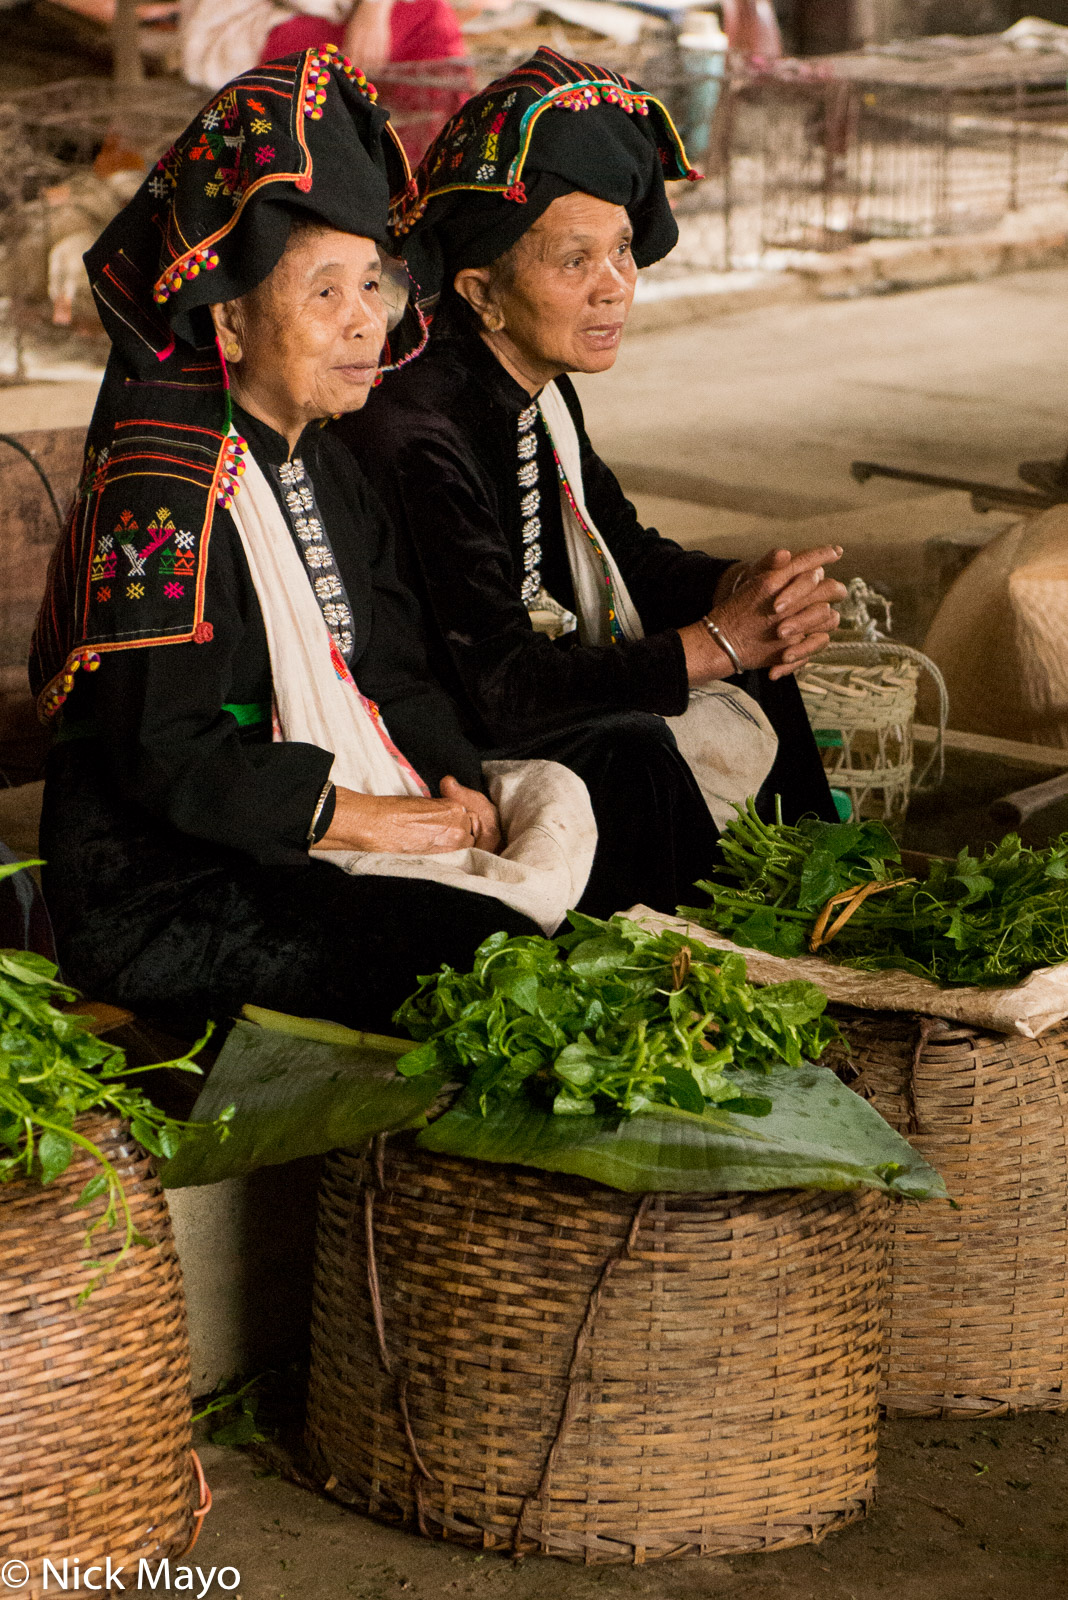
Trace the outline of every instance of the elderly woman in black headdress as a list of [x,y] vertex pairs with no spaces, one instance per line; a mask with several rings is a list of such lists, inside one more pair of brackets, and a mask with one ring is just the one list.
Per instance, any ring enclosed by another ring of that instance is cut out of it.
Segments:
[[[694,177],[666,110],[651,96],[613,73],[544,51],[471,100],[443,130],[396,208],[396,229],[415,281],[440,295],[427,354],[378,390],[364,413],[338,426],[389,506],[432,626],[435,664],[464,709],[467,732],[484,747],[564,761],[585,777],[601,837],[586,902],[605,912],[638,899],[670,911],[714,861],[718,832],[737,801],[757,792],[766,811],[780,794],[787,820],[809,811],[833,820],[832,801],[792,673],[827,640],[843,588],[825,573],[841,550],[776,551],[754,564],[729,563],[683,549],[644,526],[587,437],[569,372],[599,373],[613,366],[640,268],[665,256],[678,238],[663,179]],[[638,829],[646,843],[636,872],[632,842]]]
[[402,359],[422,337],[418,317],[393,290],[383,260],[389,187],[408,177],[402,154],[362,75],[337,51],[307,52],[247,73],[221,92],[185,133],[86,258],[89,276],[113,349],[90,432],[80,494],[53,561],[30,666],[41,709],[59,727],[48,770],[42,831],[46,891],[65,977],[96,994],[184,1028],[251,1002],[381,1028],[420,974],[445,960],[462,966],[487,933],[552,928],[580,895],[594,847],[588,798],[573,774],[543,762],[484,769],[448,698],[427,674],[419,610],[395,576],[387,520],[347,450],[321,427],[325,417],[362,406],[383,361]]

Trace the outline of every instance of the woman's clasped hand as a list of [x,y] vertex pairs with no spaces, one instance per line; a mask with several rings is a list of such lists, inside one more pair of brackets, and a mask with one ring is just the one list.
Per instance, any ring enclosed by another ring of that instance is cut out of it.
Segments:
[[411,854],[438,854],[473,847],[495,854],[501,847],[500,822],[495,806],[484,794],[463,786],[449,775],[441,781],[441,798],[365,794],[338,786],[332,823],[317,848],[327,850],[364,851]]
[[845,585],[827,576],[825,569],[842,558],[841,546],[825,546],[795,554],[779,548],[752,562],[738,562],[726,570],[717,587],[713,608],[706,619],[680,629],[691,686],[733,676],[739,668],[709,629],[713,624],[727,640],[743,670],[767,669],[773,681],[795,673],[813,655],[826,646],[840,619],[834,606],[846,597]]

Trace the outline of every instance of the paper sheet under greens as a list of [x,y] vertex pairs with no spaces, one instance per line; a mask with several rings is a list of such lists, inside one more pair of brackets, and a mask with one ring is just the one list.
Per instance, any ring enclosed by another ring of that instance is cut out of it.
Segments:
[[877,1113],[826,1069],[807,1065],[741,1071],[737,1089],[754,1103],[772,1101],[767,1116],[751,1116],[712,1110],[702,1116],[666,1106],[625,1115],[556,1116],[526,1100],[497,1103],[483,1116],[477,1095],[465,1094],[445,1114],[425,1127],[425,1114],[443,1094],[442,1076],[434,1071],[409,1079],[395,1070],[402,1041],[378,1041],[333,1025],[252,1010],[231,1033],[192,1116],[206,1122],[223,1106],[236,1106],[228,1138],[207,1127],[201,1139],[190,1141],[163,1170],[164,1185],[178,1187],[210,1183],[308,1155],[362,1144],[376,1134],[424,1124],[416,1142],[429,1151],[577,1174],[626,1191],[702,1192],[761,1191],[787,1187],[836,1190],[869,1187],[917,1199],[945,1197],[942,1179]]
[[780,957],[742,946],[683,917],[665,915],[638,904],[625,915],[651,931],[677,933],[717,951],[737,953],[744,957],[751,981],[760,984],[779,984],[793,979],[817,983],[832,1001],[865,1010],[913,1012],[959,1022],[988,1031],[1034,1038],[1068,1017],[1068,964],[1037,970],[1018,985],[1000,988],[959,986],[942,987],[929,980],[899,969],[868,971],[847,967],[820,956]]

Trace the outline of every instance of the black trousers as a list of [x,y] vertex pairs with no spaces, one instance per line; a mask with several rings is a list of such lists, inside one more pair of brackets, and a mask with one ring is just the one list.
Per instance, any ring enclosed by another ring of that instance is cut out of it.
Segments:
[[290,867],[264,867],[169,829],[114,798],[96,741],[81,741],[56,748],[50,759],[41,834],[45,892],[64,978],[87,996],[131,1008],[182,1035],[195,1035],[207,1018],[230,1019],[247,1003],[390,1034],[392,1012],[416,988],[418,976],[436,971],[443,962],[464,970],[481,940],[500,928],[514,934],[539,932],[534,923],[495,900],[432,883],[381,877],[351,877],[325,861]]
[[[719,864],[718,832],[696,781],[663,717],[632,711],[601,716],[521,740],[486,753],[491,757],[520,759],[539,757],[559,761],[581,775],[589,790],[598,825],[598,844],[593,869],[579,908],[593,916],[608,916],[638,903],[672,914],[679,904],[695,903],[694,883]],[[836,822],[837,814],[795,679],[771,681],[766,672],[750,672],[732,680],[760,704],[780,739],[776,759],[756,801],[764,820],[774,817],[775,797],[781,796],[784,820],[792,824],[805,814]]]

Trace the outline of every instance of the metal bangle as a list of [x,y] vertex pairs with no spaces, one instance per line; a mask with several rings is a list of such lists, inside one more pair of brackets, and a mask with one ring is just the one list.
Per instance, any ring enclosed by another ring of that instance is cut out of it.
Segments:
[[324,786],[313,813],[307,836],[307,841],[310,846],[316,843],[316,831],[324,808],[334,788],[333,781],[328,781]]
[[733,665],[736,674],[742,674],[745,669],[734,647],[718,625],[706,616],[704,620],[704,625],[711,636]]

